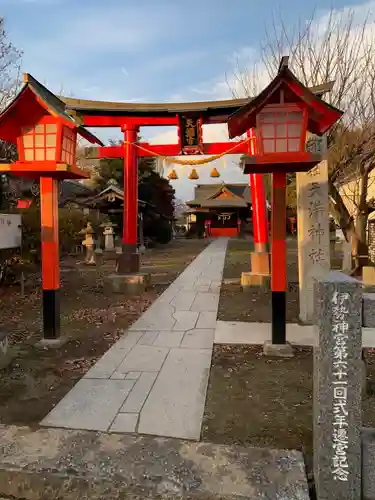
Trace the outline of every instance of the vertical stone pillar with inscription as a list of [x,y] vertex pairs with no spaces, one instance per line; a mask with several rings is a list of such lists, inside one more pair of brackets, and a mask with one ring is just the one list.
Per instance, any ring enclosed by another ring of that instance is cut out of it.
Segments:
[[[330,269],[329,203],[328,198],[328,162],[324,160],[308,172],[300,172],[296,174],[297,198],[298,253],[300,320],[305,323],[309,324],[313,323],[313,289],[314,279],[324,276]],[[306,146],[313,145],[315,152],[326,153],[326,137],[318,140],[311,136]]]
[[313,450],[314,460],[314,477],[318,500],[361,500],[361,426],[362,332],[361,322],[362,290],[360,282],[338,271],[333,271],[315,282],[315,312],[316,318],[314,356],[314,397],[313,404],[314,446]]

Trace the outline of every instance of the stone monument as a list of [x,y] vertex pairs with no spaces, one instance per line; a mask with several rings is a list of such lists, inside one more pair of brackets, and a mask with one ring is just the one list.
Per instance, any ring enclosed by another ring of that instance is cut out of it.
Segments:
[[313,419],[314,431],[314,476],[317,496],[317,500],[360,500],[361,496],[361,406],[363,367],[362,358],[362,328],[361,324],[362,286],[360,282],[338,271],[333,271],[315,282],[315,311],[314,384]]
[[105,251],[115,252],[115,233],[114,228],[118,225],[109,221],[107,221],[99,226],[104,228],[103,232],[104,238],[104,247]]
[[82,242],[82,245],[86,247],[86,249],[85,264],[90,265],[96,265],[96,261],[94,247],[94,240],[95,232],[92,226],[91,222],[88,222],[86,228],[81,231],[85,236],[85,238]]
[[[330,243],[329,220],[328,177],[328,162],[324,160],[308,172],[300,172],[296,173],[297,199],[298,258],[299,281],[300,321],[312,325],[314,312],[313,288],[315,279],[325,275],[330,270]],[[322,139],[320,144],[315,138],[309,138],[318,151],[324,152],[326,139]]]

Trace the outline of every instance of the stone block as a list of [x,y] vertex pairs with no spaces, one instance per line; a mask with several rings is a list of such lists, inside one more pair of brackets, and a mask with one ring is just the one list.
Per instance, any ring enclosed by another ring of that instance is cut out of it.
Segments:
[[218,308],[220,293],[212,293],[210,292],[206,293],[202,292],[198,292],[194,301],[191,307],[191,311],[200,312],[204,311],[217,312]]
[[270,275],[270,261],[269,254],[265,252],[252,252],[250,258],[251,256],[251,271],[253,274]]
[[375,293],[365,293],[363,295],[362,322],[362,326],[371,328],[375,328]]
[[185,331],[191,329],[195,327],[198,319],[199,313],[192,311],[176,311],[173,316],[177,320],[172,330],[181,331]]
[[362,349],[362,323],[361,319],[362,299],[362,285],[359,281],[335,270],[316,281],[314,286],[315,318],[314,374],[313,415],[314,430],[313,434],[314,476],[318,500],[361,500],[361,409],[363,376]]
[[113,380],[124,380],[126,378],[126,374],[122,373],[117,373],[116,371],[111,375],[110,379]]
[[241,282],[242,290],[245,292],[253,287],[257,287],[262,286],[269,288],[270,284],[270,275],[266,274],[256,274],[252,272],[242,272],[241,278]]
[[173,307],[175,307],[177,311],[189,311],[196,297],[197,293],[193,291],[192,292],[188,291],[179,291],[175,296],[170,303]]
[[[85,378],[98,379],[106,379],[110,378],[120,364],[142,336],[142,332],[132,331],[126,334],[104,354],[90,370],[85,374]],[[120,378],[119,374],[116,374],[118,380]]]
[[140,376],[120,410],[121,413],[139,413],[141,410],[143,405],[146,400],[153,385],[155,381],[157,376],[157,372],[143,372]]
[[132,330],[156,331],[167,330],[173,330],[176,323],[176,319],[174,318],[175,310],[172,306],[163,302],[159,303],[157,299],[153,304],[132,326]]
[[375,266],[363,266],[362,271],[362,281],[365,286],[374,286],[375,284]]
[[181,348],[206,349],[212,349],[214,338],[214,329],[192,329],[194,330],[187,331],[184,336],[181,343]]
[[[298,172],[296,176],[297,210],[298,252],[299,298],[300,311],[299,316],[300,321],[305,324],[313,324],[314,308],[314,279],[326,276],[330,269],[329,217],[328,172],[328,162],[324,160],[308,172]],[[319,228],[319,237],[316,236],[316,228]],[[326,147],[326,141],[323,137],[324,150]]]
[[140,372],[132,371],[134,372],[130,372],[126,375],[126,379],[133,380],[138,380],[142,373]]
[[137,424],[138,418],[138,414],[134,413],[119,413],[116,417],[111,426],[109,430],[111,432],[126,433],[130,433],[135,432]]
[[2,426],[0,432],[2,451],[0,458],[0,497],[34,500],[63,498],[67,500],[107,500],[114,499],[147,500],[153,499],[164,500],[248,500],[252,499],[273,500],[309,500],[308,490],[302,453],[298,451],[234,446],[197,442],[190,442],[174,439],[104,433],[59,429],[36,429]]
[[272,341],[267,341],[264,343],[263,350],[263,354],[268,357],[273,357],[290,358],[294,356],[293,349],[291,345],[292,344],[287,343],[283,344],[273,344]]
[[190,439],[200,439],[201,425],[204,409],[207,386],[211,361],[211,349],[180,349],[171,349],[171,350],[143,407],[140,417],[138,432],[142,434],[149,434]]
[[81,379],[74,387],[58,404],[47,416],[41,423],[41,425],[52,427],[58,427],[76,429],[99,430],[104,431],[108,430],[112,422],[129,393],[134,385],[134,381],[130,380],[109,380]]
[[136,294],[141,293],[145,291],[150,287],[151,281],[151,275],[147,273],[134,273],[132,274],[113,274],[108,276],[104,278],[104,290],[112,291],[117,293],[130,294]]
[[170,348],[175,347],[179,347],[182,339],[184,335],[184,331],[162,331],[160,332],[159,332],[153,344],[155,346],[166,347]]
[[159,332],[157,331],[148,331],[144,333],[138,342],[139,345],[149,345],[149,346],[153,345],[154,342]]
[[139,372],[147,371],[151,372],[160,370],[168,353],[168,348],[144,345],[136,345],[125,358],[117,369],[117,373],[127,373],[131,371],[141,371]]
[[216,327],[217,317],[217,313],[215,312],[200,312],[199,315],[198,320],[196,324],[196,328],[203,329],[211,329],[211,328],[215,329]]
[[43,338],[34,344],[34,347],[38,348],[47,349],[57,349],[61,347],[68,342],[69,339],[65,336],[60,336],[57,338],[53,339]]

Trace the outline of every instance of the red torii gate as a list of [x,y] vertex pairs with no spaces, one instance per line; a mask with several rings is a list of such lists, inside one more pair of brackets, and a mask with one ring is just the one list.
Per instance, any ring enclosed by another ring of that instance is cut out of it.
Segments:
[[[87,148],[87,158],[95,159],[106,158],[124,158],[124,205],[123,252],[119,258],[117,269],[118,274],[130,274],[139,272],[139,255],[137,251],[137,196],[138,174],[137,157],[153,156],[174,157],[185,155],[202,155],[219,156],[225,154],[240,154],[255,155],[255,136],[249,132],[247,139],[237,142],[229,142],[203,143],[202,126],[207,124],[226,123],[230,115],[240,110],[250,99],[233,99],[229,100],[189,103],[146,104],[120,103],[82,100],[62,97],[67,110],[82,125],[89,127],[110,127],[119,126],[124,134],[124,141],[122,145],[93,148]],[[256,251],[267,252],[268,226],[265,195],[262,174],[250,174],[250,180],[253,203],[254,238]],[[139,129],[143,126],[178,126],[180,143],[164,145],[154,145],[144,142],[138,142]]]
[[[251,175],[256,250],[264,250],[268,233],[265,212],[265,202],[262,173],[274,172],[273,240],[278,250],[273,249],[273,324],[273,339],[285,344],[285,202],[285,171],[307,170],[320,159],[304,151],[306,129],[321,136],[341,116],[341,112],[321,100],[320,96],[331,89],[331,83],[311,89],[305,88],[288,69],[287,60],[283,58],[278,74],[266,89],[254,99],[247,99],[177,104],[131,104],[58,98],[30,75],[25,74],[25,84],[17,96],[0,115],[0,138],[17,145],[19,159],[16,163],[0,165],[0,171],[41,180],[41,222],[44,329],[45,339],[56,340],[59,335],[59,288],[58,209],[57,180],[68,178],[83,178],[88,175],[76,167],[76,144],[77,134],[101,146],[91,151],[91,158],[124,157],[124,250],[118,264],[117,273],[131,274],[139,272],[139,256],[137,252],[138,170],[137,157],[159,155],[170,156],[206,154],[219,156],[227,153],[248,154],[245,171]],[[178,125],[180,134],[180,143],[176,145],[155,146],[137,141],[140,126]],[[227,122],[231,138],[249,133],[245,141],[203,144],[202,125]],[[124,134],[123,146],[104,147],[99,139],[92,135],[83,125],[90,127],[109,127],[120,126]],[[280,109],[286,127],[298,125],[299,135],[276,136],[280,120],[274,122]],[[304,116],[303,127],[301,120],[285,122],[288,115],[284,109],[287,105],[298,106],[298,116]],[[273,121],[261,121],[263,110],[270,106]],[[255,127],[260,140],[255,151],[251,130]],[[282,139],[283,148],[278,152],[278,141]],[[271,136],[267,130],[271,126]],[[286,139],[289,145],[285,150]]]
[[[137,251],[137,228],[138,210],[137,197],[138,175],[137,158],[143,156],[155,156],[174,157],[182,155],[204,155],[245,154],[253,156],[257,153],[252,131],[248,128],[246,140],[238,142],[203,143],[202,125],[222,123],[227,123],[229,118],[239,112],[253,100],[248,98],[201,102],[149,104],[93,101],[62,97],[67,111],[84,127],[120,127],[124,135],[123,145],[90,148],[87,158],[124,158],[124,201],[123,252],[119,258],[117,269],[118,274],[130,274],[139,272],[139,255]],[[252,259],[252,272],[262,274],[269,271],[268,246],[268,222],[263,177],[259,172],[250,172],[250,180],[252,199],[255,252]],[[155,145],[138,142],[139,129],[143,126],[177,126],[179,130],[179,144]],[[307,89],[318,98],[331,90],[333,84],[330,83]]]

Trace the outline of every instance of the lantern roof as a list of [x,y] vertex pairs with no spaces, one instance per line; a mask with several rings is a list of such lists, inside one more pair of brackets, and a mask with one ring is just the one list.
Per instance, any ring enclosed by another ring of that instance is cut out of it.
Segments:
[[72,129],[76,129],[81,136],[93,144],[104,145],[97,137],[75,121],[75,119],[67,113],[65,103],[56,96],[29,74],[25,73],[23,86],[17,95],[3,111],[0,115],[0,139],[15,144],[17,137],[21,135],[21,127],[35,124],[46,112],[60,120],[67,126]]
[[256,127],[256,117],[263,107],[269,104],[280,104],[280,99],[282,93],[284,104],[294,103],[299,105],[302,104],[308,109],[308,120],[307,129],[312,133],[320,136],[327,132],[338,119],[342,116],[343,112],[321,99],[319,95],[308,88],[292,73],[288,66],[288,56],[284,56],[281,60],[278,72],[274,79],[270,83],[258,96],[252,99],[229,117],[227,122],[228,126],[228,132],[231,139],[242,135],[252,128]]

